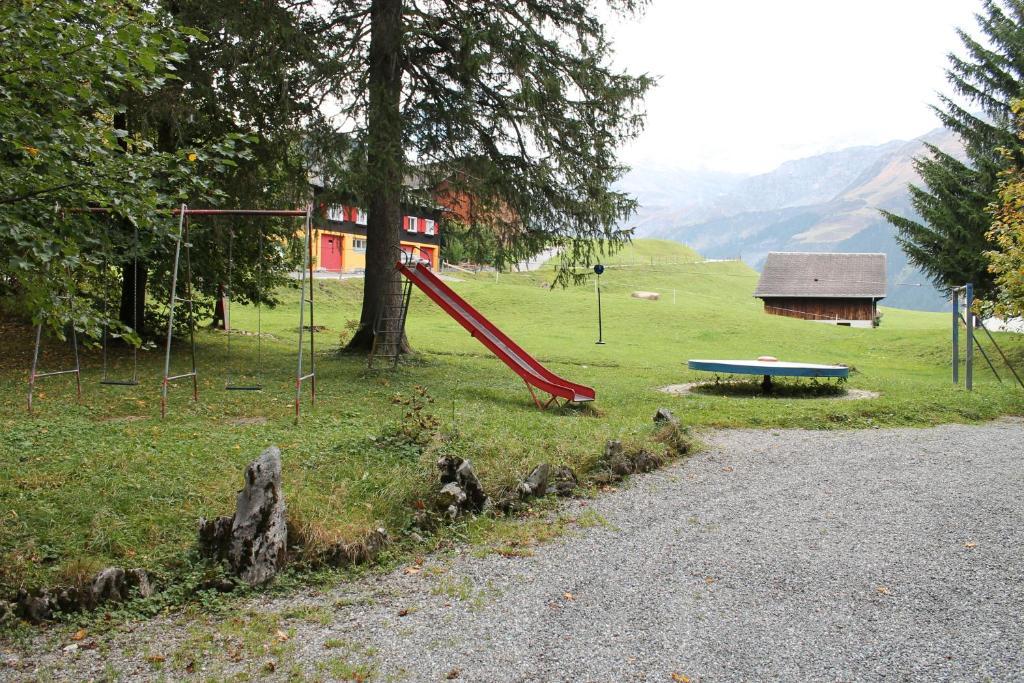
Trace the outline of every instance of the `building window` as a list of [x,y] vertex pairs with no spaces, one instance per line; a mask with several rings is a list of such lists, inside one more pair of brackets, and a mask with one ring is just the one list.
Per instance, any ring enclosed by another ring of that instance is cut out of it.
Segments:
[[365,252],[367,243],[366,239],[354,238],[352,240],[352,247],[353,251],[358,252]]
[[362,209],[357,209],[355,222],[359,225],[367,225],[367,213]]
[[341,205],[332,205],[327,207],[327,219],[331,221],[342,222],[345,220],[344,213],[345,207]]
[[435,233],[435,222],[430,219],[426,219],[425,224],[425,234],[432,237]]

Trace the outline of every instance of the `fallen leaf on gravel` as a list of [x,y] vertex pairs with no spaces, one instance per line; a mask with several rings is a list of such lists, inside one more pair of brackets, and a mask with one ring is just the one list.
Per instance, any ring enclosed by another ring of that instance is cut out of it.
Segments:
[[76,641],[81,641],[87,636],[88,632],[86,629],[80,629],[71,636],[71,640]]
[[705,577],[705,583],[708,585],[712,584],[716,579],[714,578],[716,577],[709,576]]
[[274,660],[270,660],[264,665],[263,669],[265,672],[270,673],[275,672],[277,664]]
[[458,678],[461,673],[461,670],[457,668],[452,668],[446,675],[446,679],[450,680]]
[[155,664],[163,663],[167,658],[163,655],[158,654],[154,655],[150,655],[146,657],[146,661]]
[[398,616],[402,617],[406,616],[410,613],[409,609],[405,608],[400,610],[399,609]]
[[275,634],[277,640],[281,642],[286,642],[289,638],[288,634],[281,630],[277,630]]
[[563,596],[567,601],[571,601],[575,600],[575,596],[573,594],[569,592],[564,592]]
[[421,568],[413,566],[405,568],[404,573],[408,575],[412,575],[420,573],[422,571]]
[[972,549],[976,547],[978,543],[971,541],[970,541],[964,544],[964,548]]
[[882,595],[890,595],[891,593],[890,591],[887,587],[883,586],[878,586],[876,589],[877,592]]
[[725,472],[730,473],[734,471],[734,467],[732,466],[727,466],[722,468],[722,471]]
[[691,683],[691,679],[687,675],[675,672],[671,673],[671,680],[676,683]]
[[185,668],[185,672],[191,674],[195,672],[195,663],[194,661],[190,661],[186,666]]
[[617,489],[616,488],[609,485],[603,485],[600,490],[605,493],[611,493],[616,491]]

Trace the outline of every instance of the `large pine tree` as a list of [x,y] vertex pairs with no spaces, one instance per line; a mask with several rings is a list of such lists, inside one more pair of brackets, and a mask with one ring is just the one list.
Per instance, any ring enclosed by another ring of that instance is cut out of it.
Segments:
[[973,281],[979,297],[991,295],[994,282],[984,252],[993,247],[986,236],[992,219],[987,207],[996,201],[999,171],[1024,159],[1024,144],[1015,133],[1012,101],[1024,95],[1024,0],[986,0],[976,18],[985,43],[972,38],[965,30],[957,30],[963,47],[963,55],[950,54],[947,78],[955,95],[940,95],[940,105],[933,107],[944,126],[956,133],[965,145],[966,163],[931,146],[928,155],[916,159],[916,167],[924,186],[910,185],[912,201],[920,220],[883,212],[897,230],[897,238],[911,261],[929,275],[937,287],[947,291],[954,286]]
[[335,0],[330,21],[339,36],[331,45],[340,78],[336,92],[339,120],[347,122],[354,144],[347,166],[369,210],[366,281],[359,329],[349,348],[366,349],[372,345],[373,323],[390,289],[398,285],[392,276],[399,245],[401,202],[428,203],[430,190],[443,184],[449,191],[468,193],[479,208],[515,218],[516,238],[502,253],[510,261],[550,244],[563,247],[561,281],[572,279],[575,266],[588,263],[598,248],[626,237],[616,226],[635,206],[633,199],[610,188],[625,169],[616,161],[617,146],[638,133],[643,123],[642,98],[654,81],[613,70],[607,29],[597,17],[602,5],[629,15],[646,3],[642,0],[555,0],[474,2],[469,0]]

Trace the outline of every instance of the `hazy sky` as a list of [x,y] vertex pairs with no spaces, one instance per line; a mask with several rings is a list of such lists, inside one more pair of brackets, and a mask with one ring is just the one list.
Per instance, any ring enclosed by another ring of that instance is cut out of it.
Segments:
[[766,172],[783,161],[850,146],[913,138],[939,125],[927,105],[936,102],[935,91],[947,91],[944,74],[947,53],[959,50],[956,26],[976,34],[973,15],[981,8],[978,0],[654,0],[641,20],[613,25],[618,65],[635,72],[648,72],[663,77],[647,100],[648,122],[646,133],[622,152],[627,163],[744,172]]

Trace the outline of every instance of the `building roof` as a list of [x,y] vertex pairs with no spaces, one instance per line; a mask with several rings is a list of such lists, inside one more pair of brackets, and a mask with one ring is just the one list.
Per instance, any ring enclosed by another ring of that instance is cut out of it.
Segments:
[[770,252],[767,258],[754,297],[861,298],[880,299],[886,297],[886,255],[882,253],[832,253]]

